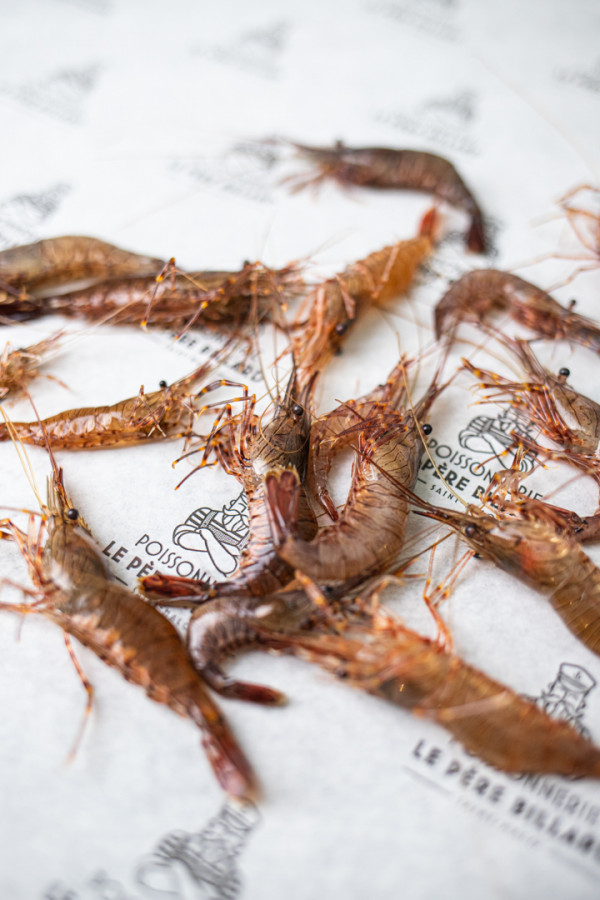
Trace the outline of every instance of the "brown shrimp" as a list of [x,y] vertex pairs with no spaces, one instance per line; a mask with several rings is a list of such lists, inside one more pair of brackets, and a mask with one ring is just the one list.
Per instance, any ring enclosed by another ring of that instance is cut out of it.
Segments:
[[542,592],[573,634],[595,653],[600,655],[600,570],[582,550],[577,540],[568,533],[552,511],[521,496],[517,501],[502,500],[498,515],[492,515],[470,505],[464,510],[442,509],[412,496],[419,513],[443,523],[453,529],[479,557],[489,560],[515,578]]
[[[365,407],[370,407],[370,417],[364,420],[353,407],[346,407],[347,429],[340,442],[355,444],[357,450],[348,498],[337,521],[321,530],[311,542],[295,533],[299,484],[296,474],[291,470],[270,472],[266,477],[269,517],[278,552],[285,561],[319,583],[340,583],[360,574],[364,579],[385,572],[396,559],[404,541],[409,509],[403,487],[411,488],[416,480],[423,450],[422,435],[431,433],[431,425],[421,425],[420,421],[445,386],[439,386],[437,372],[426,394],[413,409],[398,410],[395,401],[399,396],[395,382],[405,373],[402,362],[393,372],[388,383],[389,403],[380,401],[377,410],[370,394],[365,397]],[[385,388],[378,388],[373,395],[385,396]],[[328,495],[322,489],[319,493],[321,500]],[[394,490],[395,484],[403,488]]]
[[190,389],[193,384],[206,376],[230,350],[231,345],[227,344],[203,364],[187,376],[169,385],[163,382],[159,390],[145,393],[142,387],[136,396],[112,405],[70,409],[44,419],[25,422],[0,423],[0,441],[10,440],[16,436],[21,442],[45,447],[48,442],[55,449],[77,450],[102,449],[136,444],[185,436],[190,433],[193,420],[197,410]]
[[306,385],[339,349],[350,327],[362,311],[370,305],[387,303],[391,299],[407,290],[420,264],[433,250],[433,233],[435,225],[435,210],[430,210],[423,219],[417,236],[384,248],[349,266],[341,273],[319,285],[304,299],[293,324],[296,332],[292,337],[292,348],[297,367],[300,387]]
[[[205,585],[191,579],[154,573],[141,581],[145,593],[154,598],[181,597],[181,605],[192,605],[217,596],[255,595],[259,596],[276,591],[292,579],[293,571],[278,555],[273,544],[265,507],[265,495],[262,476],[272,466],[296,466],[303,479],[306,469],[310,420],[308,405],[312,383],[298,392],[295,370],[289,380],[285,394],[277,403],[273,417],[267,425],[262,426],[260,419],[247,410],[241,419],[237,438],[233,421],[215,442],[215,451],[222,466],[242,483],[247,498],[250,523],[250,538],[240,557],[239,566],[235,574],[225,582],[213,584],[207,589]],[[316,520],[303,488],[299,488],[299,532],[309,540],[317,532]]]
[[319,665],[352,686],[371,693],[443,726],[470,751],[489,764],[507,772],[527,772],[600,777],[600,749],[585,738],[566,721],[552,719],[547,713],[506,686],[494,680],[439,644],[409,629],[380,609],[370,623],[353,625],[342,635],[295,633],[277,634],[278,647]]
[[543,367],[536,357],[527,341],[502,337],[503,342],[517,357],[532,380],[527,382],[515,382],[489,371],[477,367],[463,359],[463,366],[481,380],[480,387],[493,392],[486,396],[486,400],[509,399],[512,404],[524,410],[533,424],[537,426],[550,438],[565,449],[597,455],[600,441],[600,405],[576,391],[566,383],[570,373],[569,369],[562,367],[556,376]]
[[423,151],[374,147],[350,148],[339,141],[332,147],[313,147],[291,142],[294,148],[317,168],[318,174],[312,177],[293,179],[296,189],[330,178],[341,184],[383,189],[408,189],[429,192],[439,199],[467,213],[470,218],[470,225],[465,238],[468,248],[475,253],[486,253],[487,246],[482,213],[473,195],[453,165],[443,157]]
[[[252,648],[280,649],[279,635],[328,625],[329,612],[313,600],[313,585],[297,571],[297,582],[305,587],[288,587],[278,593],[261,597],[220,597],[197,608],[190,619],[187,634],[188,651],[195,667],[212,689],[229,698],[267,705],[278,705],[285,701],[285,696],[273,688],[237,680],[223,671],[220,661],[240,651]],[[349,615],[355,610],[350,596],[366,581],[362,574],[334,586],[326,585],[323,589],[328,611],[339,605]]]
[[191,719],[201,730],[204,749],[219,782],[227,792],[242,798],[253,792],[253,778],[250,767],[222,715],[196,673],[176,629],[166,618],[135,594],[108,579],[101,554],[92,541],[88,527],[64,490],[62,473],[53,462],[54,472],[48,483],[48,506],[45,512],[47,539],[42,550],[38,542],[32,547],[27,536],[10,525],[9,530],[26,557],[40,598],[34,605],[0,604],[1,608],[25,613],[34,612],[43,614],[98,655],[108,665],[118,669],[127,680],[144,687],[149,697],[168,706],[178,714]]
[[590,348],[600,354],[600,325],[562,306],[545,291],[511,273],[490,269],[481,269],[468,272],[452,285],[436,306],[435,313],[435,332],[437,337],[446,334],[463,321],[479,324],[484,322],[491,313],[506,312],[513,320],[532,330],[538,337],[553,340],[564,339]]
[[[59,344],[62,334],[60,332],[48,338],[27,347],[10,351],[10,342],[7,343],[0,357],[0,400],[11,394],[19,394],[24,392],[32,381],[39,375],[38,371],[44,360],[45,356]],[[50,374],[45,377],[54,378]]]
[[10,248],[0,252],[0,287],[9,288],[12,292],[38,293],[77,280],[132,276],[157,275],[166,263],[162,260],[127,251],[95,238],[82,236],[63,236],[38,241],[34,243]]
[[[89,286],[68,292],[36,298],[27,298],[26,305],[13,304],[15,315],[22,320],[27,317],[27,309],[31,310],[31,318],[48,314],[56,314],[114,325],[141,325],[148,327],[182,330],[195,326],[219,328],[252,324],[269,319],[283,325],[282,313],[288,298],[300,291],[302,282],[297,265],[291,264],[279,270],[269,269],[259,263],[246,263],[239,272],[216,271],[178,272],[172,261],[160,275],[135,276],[105,279]],[[0,305],[0,314],[10,319],[9,304]]]

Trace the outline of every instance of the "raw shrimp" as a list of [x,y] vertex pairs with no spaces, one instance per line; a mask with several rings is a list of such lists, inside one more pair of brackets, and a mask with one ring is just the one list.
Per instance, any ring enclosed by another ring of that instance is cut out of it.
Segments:
[[[30,346],[10,351],[10,345],[8,341],[0,357],[0,400],[11,394],[18,394],[25,391],[32,380],[38,376],[38,370],[46,355],[57,346],[62,336],[61,332]],[[50,374],[47,378],[54,378]]]
[[370,623],[353,625],[342,635],[287,633],[277,635],[279,648],[316,663],[353,686],[383,698],[443,726],[470,751],[491,765],[508,772],[527,772],[600,777],[600,749],[583,737],[566,721],[556,720],[508,687],[494,680],[436,642],[415,633],[380,608],[374,614]]
[[417,237],[388,246],[349,266],[341,273],[319,285],[304,299],[294,322],[294,327],[299,330],[292,336],[292,347],[297,367],[300,387],[308,383],[314,376],[339,349],[345,336],[359,314],[369,305],[382,304],[407,290],[420,264],[433,251],[433,233],[435,226],[435,210],[430,210],[423,218]]
[[9,288],[14,292],[37,293],[81,279],[95,279],[128,276],[158,275],[165,264],[163,260],[125,251],[113,245],[95,238],[80,236],[62,236],[38,241],[34,243],[11,248],[0,252],[0,287]]
[[318,168],[318,174],[313,177],[293,179],[296,189],[331,178],[342,184],[384,189],[409,189],[433,193],[435,197],[466,212],[470,218],[470,226],[466,235],[467,246],[472,252],[485,253],[487,246],[482,213],[474,197],[453,165],[446,159],[437,155],[422,151],[373,147],[359,148],[349,148],[339,141],[332,147],[313,147],[291,142],[292,146]]
[[62,471],[53,463],[53,476],[48,483],[48,506],[45,512],[47,539],[42,550],[38,541],[32,544],[28,536],[9,524],[8,532],[19,544],[27,560],[40,599],[31,605],[0,604],[1,608],[24,613],[36,612],[44,615],[97,654],[108,665],[118,669],[127,680],[144,687],[150,697],[160,703],[164,703],[180,715],[191,719],[201,729],[203,745],[218,781],[228,793],[241,797],[249,796],[253,789],[253,778],[250,767],[217,706],[213,702],[193,667],[176,629],[169,621],[135,594],[108,579],[100,551],[94,545],[87,526],[64,489]]
[[[265,497],[262,475],[273,466],[295,466],[304,479],[308,454],[310,422],[308,406],[312,382],[298,392],[295,369],[289,380],[285,394],[278,402],[272,420],[263,427],[259,418],[248,411],[241,418],[239,432],[236,438],[233,420],[215,443],[216,454],[223,467],[242,483],[247,497],[250,523],[250,539],[241,554],[238,571],[225,582],[213,584],[209,587],[191,579],[169,576],[157,573],[142,579],[143,590],[153,598],[170,597],[182,598],[181,605],[193,605],[216,596],[261,595],[276,591],[292,579],[293,571],[278,555],[273,545],[265,507]],[[299,532],[309,540],[317,532],[316,520],[304,491],[299,488]]]
[[[404,490],[394,490],[395,485],[411,488],[416,480],[423,450],[423,433],[430,434],[431,427],[420,423],[443,388],[438,385],[438,371],[424,397],[412,409],[399,409],[398,381],[404,376],[404,366],[402,362],[393,371],[386,386],[378,388],[361,400],[370,416],[363,420],[360,414],[361,401],[355,401],[355,407],[341,407],[332,414],[332,421],[342,415],[346,415],[347,429],[340,442],[353,443],[357,448],[349,494],[338,521],[320,531],[311,542],[295,533],[299,482],[294,471],[272,471],[265,477],[271,527],[278,552],[285,561],[319,583],[339,583],[360,574],[365,579],[386,571],[396,559],[404,541],[409,509]],[[317,494],[328,510],[334,506],[322,483],[326,472],[326,467],[321,470]],[[335,431],[340,434],[339,417]]]
[[442,509],[412,496],[422,515],[438,520],[453,529],[479,557],[491,561],[506,572],[543,593],[574,635],[596,654],[600,655],[600,570],[582,550],[577,540],[568,533],[550,510],[544,509],[544,505],[521,497],[516,501],[502,500],[498,514],[491,515],[471,505],[464,510]]
[[535,356],[527,341],[503,337],[502,341],[517,357],[532,380],[528,382],[515,382],[491,372],[476,367],[467,360],[463,360],[463,366],[481,380],[480,386],[493,392],[487,395],[486,400],[495,400],[509,399],[512,404],[525,411],[533,424],[537,426],[549,437],[564,449],[591,454],[597,454],[600,441],[600,405],[571,388],[566,382],[571,372],[566,368],[561,368],[556,376],[544,368]]
[[28,297],[24,303],[0,304],[0,315],[9,320],[12,309],[19,320],[50,314],[56,314],[114,325],[135,325],[182,330],[197,325],[219,328],[252,324],[269,319],[283,325],[282,313],[288,298],[300,291],[302,283],[298,267],[292,264],[279,270],[271,270],[259,263],[246,263],[239,272],[216,271],[178,272],[172,264],[165,267],[165,274],[106,279],[87,287],[68,292],[36,298]]
[[513,274],[491,269],[481,269],[468,272],[452,285],[436,306],[435,313],[435,333],[438,338],[464,321],[480,324],[493,312],[505,312],[515,321],[532,330],[538,337],[553,340],[564,339],[590,348],[600,354],[600,325],[562,306],[543,290]]
[[207,375],[226,355],[230,350],[229,342],[189,375],[169,385],[165,384],[158,390],[146,394],[142,387],[136,396],[112,405],[71,409],[41,420],[22,422],[0,423],[0,441],[10,440],[15,436],[24,443],[45,446],[49,443],[55,449],[77,450],[82,449],[103,449],[189,435],[197,408],[190,387]]

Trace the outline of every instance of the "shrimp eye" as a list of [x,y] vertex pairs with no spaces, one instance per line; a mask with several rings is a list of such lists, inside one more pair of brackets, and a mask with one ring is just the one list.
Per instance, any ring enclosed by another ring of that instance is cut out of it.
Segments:
[[325,595],[331,595],[334,591],[334,589],[332,585],[324,585],[322,588],[322,593]]
[[422,426],[422,430],[423,434],[427,435],[431,434],[431,433],[433,429],[431,425],[427,423]]
[[166,380],[165,381],[164,379],[159,381],[159,388],[163,389],[167,388],[168,384]]
[[298,404],[294,404],[292,408],[292,413],[296,416],[300,416],[304,413],[303,407]]
[[69,520],[74,521],[78,519],[79,518],[79,514],[77,509],[75,508],[71,508],[66,511],[66,516]]
[[345,334],[349,327],[349,323],[350,322],[347,321],[338,323],[335,327],[335,332],[340,336]]
[[567,367],[562,367],[559,371],[558,375],[567,378],[570,376],[570,371]]
[[477,533],[478,529],[475,525],[470,523],[465,527],[465,531],[464,532],[466,536],[470,538],[474,537]]

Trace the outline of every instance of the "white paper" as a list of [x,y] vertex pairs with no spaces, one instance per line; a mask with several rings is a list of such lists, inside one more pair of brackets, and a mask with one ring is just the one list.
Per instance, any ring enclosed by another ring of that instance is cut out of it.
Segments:
[[[385,378],[402,349],[414,353],[432,343],[431,310],[450,280],[475,266],[506,267],[546,288],[570,276],[582,252],[555,201],[578,184],[599,182],[597,3],[496,4],[466,0],[357,0],[353,2],[155,3],[120,0],[33,0],[3,5],[0,35],[0,110],[3,126],[0,175],[0,247],[63,234],[88,234],[195,269],[238,268],[246,258],[276,266],[307,258],[314,281],[414,232],[431,199],[417,194],[343,190],[333,184],[291,195],[280,179],[308,169],[281,146],[256,143],[275,134],[310,144],[408,146],[446,155],[456,164],[488,217],[493,247],[487,259],[466,253],[463,246],[464,216],[444,207],[441,244],[409,297],[365,315],[320,380],[319,409],[364,392]],[[85,696],[56,626],[33,614],[23,621],[3,610],[0,616],[1,896],[53,900],[146,900],[150,898],[271,898],[596,897],[600,857],[600,785],[589,780],[511,778],[470,756],[440,728],[337,682],[301,661],[252,653],[233,663],[234,672],[285,691],[289,705],[270,710],[224,701],[223,708],[262,785],[257,807],[239,808],[224,798],[203,755],[196,727],[153,702],[83,647],[76,652],[95,691],[93,711],[75,761],[65,762],[84,714]],[[88,521],[115,577],[134,587],[142,567],[178,556],[179,573],[219,574],[207,554],[173,545],[173,532],[199,507],[221,510],[240,495],[239,483],[213,468],[172,490],[192,464],[170,465],[182,447],[173,442],[105,452],[57,453],[69,491]],[[565,697],[578,724],[600,743],[600,663],[562,624],[539,593],[473,560],[442,609],[461,656],[525,695],[558,705],[567,664],[581,681],[580,695]],[[43,370],[65,383],[40,378],[32,389],[41,416],[82,405],[111,403],[187,374],[215,344],[199,331],[175,344],[170,336],[104,327],[72,340]],[[467,501],[485,481],[478,466],[501,449],[502,407],[477,405],[471,379],[464,373],[431,412],[433,457]],[[596,355],[563,344],[539,350],[548,366],[570,368],[572,385],[598,400]],[[0,446],[2,505],[36,509],[36,500],[11,444]],[[421,599],[422,581],[412,581],[389,600],[410,626],[433,636],[435,629]],[[597,270],[555,291],[563,303],[576,295],[580,312],[597,317]],[[2,330],[14,346],[30,344],[65,326],[64,319],[42,320]],[[594,511],[598,491],[581,479],[557,496],[581,512]],[[27,571],[14,546],[2,545],[2,577],[26,587]],[[287,362],[270,366],[283,344],[265,336],[261,350],[272,383],[285,378]],[[554,466],[526,486],[542,493],[571,479],[571,470]],[[418,490],[435,503],[453,502],[425,463]],[[476,416],[489,417],[490,448],[470,443],[463,433]],[[435,558],[438,578],[447,573],[462,549],[450,540]],[[46,451],[34,448],[28,452],[41,493],[49,467]],[[244,378],[253,392],[265,393],[254,361]],[[428,357],[414,394],[426,386],[436,359]],[[7,407],[14,419],[32,417],[25,401]],[[511,371],[479,350],[477,363]],[[474,348],[458,346],[449,367]],[[5,584],[2,599],[21,599]],[[186,613],[170,613],[183,628]]]

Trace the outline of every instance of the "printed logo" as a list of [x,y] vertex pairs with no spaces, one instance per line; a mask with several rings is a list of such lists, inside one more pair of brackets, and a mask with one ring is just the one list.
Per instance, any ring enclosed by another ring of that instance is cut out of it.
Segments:
[[65,183],[59,183],[45,191],[31,194],[17,194],[0,204],[0,249],[20,244],[29,243],[35,239],[38,226],[53,214],[57,209],[65,195],[69,193],[71,187]]
[[224,576],[231,575],[237,567],[239,556],[248,540],[249,532],[248,506],[245,494],[242,490],[237,497],[217,510],[205,507],[197,509],[181,524],[174,529],[172,539],[174,544],[186,550],[207,554],[213,566]]
[[[586,871],[597,877],[597,870],[600,865],[600,805],[589,800],[573,780],[556,776],[527,774],[511,775],[494,769],[467,752],[457,741],[448,738],[446,743],[421,739],[414,746],[407,769],[437,789],[441,786],[453,796],[454,801],[486,821],[534,847],[543,840],[553,848],[572,852],[572,859],[584,865]],[[529,698],[554,718],[568,721],[588,740],[591,735],[582,721],[588,700],[597,683],[590,673],[579,665],[564,662],[560,665],[556,676],[536,698]]]
[[44,900],[126,900],[167,897],[171,900],[233,900],[240,896],[242,881],[238,868],[238,860],[253,830],[261,819],[258,810],[252,803],[238,804],[227,801],[221,810],[204,828],[197,832],[175,831],[165,836],[150,854],[141,860],[134,868],[135,895],[119,881],[111,878],[103,871],[97,872],[77,890],[69,889],[61,882],[51,885],[43,895]]
[[99,64],[78,69],[63,69],[50,76],[15,85],[0,85],[0,92],[26,105],[42,111],[69,124],[81,124],[84,118],[85,101],[96,85],[101,72]]
[[567,67],[559,69],[555,69],[554,76],[557,81],[563,84],[571,85],[596,94],[600,94],[600,56],[595,61],[589,68],[585,69]]
[[[503,452],[514,445],[514,435],[520,435],[534,439],[535,435],[535,428],[527,418],[515,407],[510,406],[501,410],[495,418],[482,415],[476,417],[469,422],[465,429],[459,432],[458,439],[460,446],[472,452],[485,454],[488,458],[492,457],[498,460],[505,469],[510,467],[510,459],[506,462]],[[533,470],[534,458],[528,454],[523,457],[521,464],[521,471],[529,471]]]
[[589,729],[584,725],[582,720],[589,694],[596,685],[596,681],[586,669],[575,664],[563,663],[560,667],[557,677],[539,697],[533,699],[542,709],[555,718],[567,721],[585,737],[591,741]]
[[470,156],[478,156],[481,152],[480,147],[469,132],[478,120],[478,98],[475,92],[469,90],[433,98],[419,103],[410,110],[394,109],[376,110],[373,115],[374,120],[409,134],[415,134],[448,149]]
[[198,45],[192,48],[192,52],[214,61],[269,79],[278,78],[281,60],[289,40],[289,25],[284,21],[277,21],[265,28],[245,30],[230,42],[219,45]]
[[365,6],[366,10],[448,42],[457,42],[460,38],[460,32],[455,20],[460,8],[460,0],[368,0]]

